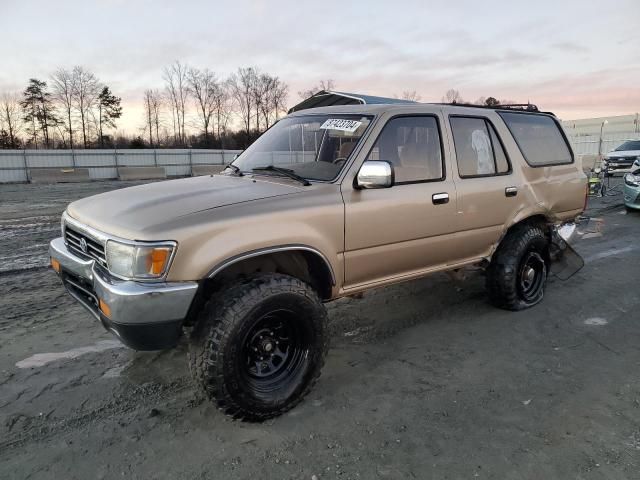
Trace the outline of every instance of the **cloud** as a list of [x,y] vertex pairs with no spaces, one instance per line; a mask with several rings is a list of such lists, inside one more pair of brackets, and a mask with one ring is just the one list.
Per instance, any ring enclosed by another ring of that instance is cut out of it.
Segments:
[[566,52],[581,53],[589,53],[590,49],[583,45],[578,44],[570,41],[563,41],[559,42],[556,42],[550,45],[553,48],[562,51]]

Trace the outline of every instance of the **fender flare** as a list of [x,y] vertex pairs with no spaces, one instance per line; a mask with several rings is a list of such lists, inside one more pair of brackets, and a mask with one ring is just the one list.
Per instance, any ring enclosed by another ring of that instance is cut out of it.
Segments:
[[229,258],[219,263],[207,273],[207,278],[212,278],[233,264],[252,258],[274,253],[292,251],[304,251],[312,253],[321,258],[330,274],[332,286],[336,286],[336,278],[334,270],[331,264],[326,256],[316,248],[301,244],[287,244],[289,245],[284,245],[262,248],[243,253]]

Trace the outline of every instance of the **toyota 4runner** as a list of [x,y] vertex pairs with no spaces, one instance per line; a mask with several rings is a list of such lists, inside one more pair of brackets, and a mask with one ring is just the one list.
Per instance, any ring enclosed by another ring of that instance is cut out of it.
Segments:
[[496,306],[511,310],[522,310],[541,302],[552,262],[563,251],[558,229],[584,210],[586,179],[555,116],[529,108],[488,108],[431,104],[330,106],[296,112],[279,121],[220,174],[148,184],[105,193],[71,203],[62,217],[62,237],[50,242],[51,263],[69,293],[125,344],[140,351],[174,347],[183,333],[189,337],[189,363],[196,382],[223,411],[237,418],[264,419],[289,410],[305,396],[319,377],[329,345],[325,302],[378,287],[475,264],[484,267],[488,299]]

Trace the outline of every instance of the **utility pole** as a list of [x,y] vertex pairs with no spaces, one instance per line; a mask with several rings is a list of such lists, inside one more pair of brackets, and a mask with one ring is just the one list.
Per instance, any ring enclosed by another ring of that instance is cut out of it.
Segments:
[[599,147],[598,154],[600,158],[602,155],[603,132],[603,127],[604,129],[605,124],[608,124],[608,120],[605,119],[602,123],[601,126],[600,130],[599,143]]

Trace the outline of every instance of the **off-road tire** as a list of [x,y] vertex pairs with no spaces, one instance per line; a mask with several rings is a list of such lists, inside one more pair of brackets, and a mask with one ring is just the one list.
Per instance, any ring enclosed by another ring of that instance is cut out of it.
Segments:
[[[534,225],[523,224],[516,226],[505,236],[494,255],[486,272],[486,286],[491,303],[500,308],[515,311],[522,310],[534,306],[542,300],[546,283],[549,267],[549,241],[542,228]],[[522,281],[524,268],[528,266],[530,261],[536,262],[540,271],[536,271],[535,281],[541,283],[530,296],[523,289]],[[538,261],[538,257],[542,260],[542,264]]]
[[[329,345],[326,311],[317,294],[310,286],[297,278],[280,274],[261,274],[239,279],[228,287],[213,294],[201,311],[192,333],[189,348],[189,364],[192,375],[199,388],[226,414],[238,419],[259,421],[280,415],[297,405],[313,387],[320,375]],[[288,323],[296,323],[292,328],[297,329],[306,340],[302,358],[301,366],[291,374],[283,367],[285,378],[273,385],[273,391],[256,390],[253,375],[263,374],[258,365],[253,372],[249,372],[250,357],[242,355],[252,353],[247,338],[266,318],[271,319],[269,311],[293,312],[287,319]]]

